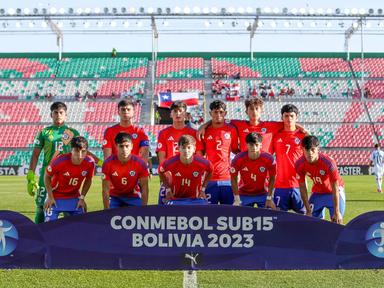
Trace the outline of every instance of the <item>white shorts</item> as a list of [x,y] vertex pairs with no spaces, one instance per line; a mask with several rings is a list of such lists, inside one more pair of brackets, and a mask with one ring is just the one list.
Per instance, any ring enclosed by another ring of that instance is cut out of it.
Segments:
[[382,178],[384,173],[384,169],[382,168],[380,168],[374,167],[374,173],[376,177],[381,178]]

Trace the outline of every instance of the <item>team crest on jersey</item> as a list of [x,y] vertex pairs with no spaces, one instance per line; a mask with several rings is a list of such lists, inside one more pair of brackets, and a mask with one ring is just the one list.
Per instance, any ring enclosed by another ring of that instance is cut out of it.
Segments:
[[135,132],[133,135],[132,133],[132,138],[135,139],[137,139],[138,136]]
[[34,144],[39,145],[40,143],[41,142],[37,139],[35,139],[34,142]]
[[71,137],[66,133],[64,132],[62,136],[63,141],[64,140],[67,140]]
[[261,173],[265,172],[265,167],[262,166],[259,168],[260,172],[263,172]]
[[237,170],[233,167],[230,168],[230,173],[235,173],[236,171]]
[[175,175],[176,176],[181,177],[181,175],[178,171]]
[[266,133],[267,131],[267,129],[266,128],[262,128],[261,131],[262,133]]
[[200,172],[195,172],[197,171],[193,172],[193,176],[196,177],[198,177],[199,173]]
[[160,172],[164,172],[165,171],[163,167],[160,167],[159,171],[160,169]]
[[104,180],[106,179],[106,176],[103,172],[101,175],[101,179]]
[[52,167],[49,165],[47,168],[48,173],[49,172],[52,172]]
[[230,139],[230,134],[229,133],[225,133],[224,136],[225,139]]
[[231,122],[228,118],[227,120],[226,118],[225,123],[230,124]]
[[111,175],[114,176],[118,176],[118,173],[116,171]]
[[320,175],[324,176],[325,175],[325,171],[323,170],[321,170],[319,171]]
[[298,144],[296,145],[300,144],[300,139],[296,137],[295,140],[295,144]]
[[160,149],[161,147],[162,149],[162,143],[158,143],[157,147]]
[[82,171],[81,175],[84,176],[88,175],[87,174],[87,171]]
[[133,176],[131,177],[135,176],[136,172],[135,174],[135,170],[134,172],[133,170],[129,172],[130,176]]
[[107,140],[103,140],[102,145],[106,145],[107,144]]

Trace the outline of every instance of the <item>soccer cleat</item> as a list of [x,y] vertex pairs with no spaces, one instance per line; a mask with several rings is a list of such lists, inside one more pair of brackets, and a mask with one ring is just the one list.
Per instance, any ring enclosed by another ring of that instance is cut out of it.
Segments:
[[381,189],[377,189],[378,194],[379,193],[382,193],[382,190]]

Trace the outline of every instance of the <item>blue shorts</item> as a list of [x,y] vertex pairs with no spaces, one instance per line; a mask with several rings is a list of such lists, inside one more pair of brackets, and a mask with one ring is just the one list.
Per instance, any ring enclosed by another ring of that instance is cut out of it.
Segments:
[[229,180],[227,181],[209,181],[209,182],[206,188],[205,193],[207,197],[208,202],[211,204],[222,204],[233,205],[234,198],[233,195],[230,181]]
[[303,201],[302,201],[299,188],[275,188],[274,193],[274,201],[277,208],[283,211],[293,210],[297,213],[301,214],[305,214],[306,210],[305,209]]
[[244,195],[240,195],[241,205],[242,206],[247,206],[254,207],[255,203],[256,204],[258,208],[264,208],[265,206],[266,201],[267,193],[265,194],[252,196]]
[[166,193],[166,189],[164,185],[162,184],[164,183],[160,183],[160,186],[158,200],[158,205],[164,205],[166,201],[165,202]]
[[208,205],[209,203],[206,199],[198,198],[178,198],[180,199],[169,200],[164,203],[167,205]]
[[128,206],[142,206],[142,199],[137,197],[119,197],[111,196],[110,199],[110,209]]
[[[329,213],[330,217],[332,217],[334,213],[333,194],[323,194],[315,193],[310,196],[309,202],[311,207],[313,217],[321,218],[323,219],[325,215],[325,208],[329,209]],[[345,202],[346,204],[345,196],[344,187],[339,187],[339,209],[342,216],[344,215],[345,209]]]
[[50,210],[45,210],[44,212],[45,218],[45,222],[53,221],[58,219],[60,213],[65,213],[65,216],[72,215],[76,215],[83,214],[84,212],[83,208],[77,209],[76,207],[78,203],[79,199],[77,198],[71,198],[67,199],[59,199],[55,200],[56,202],[56,206],[53,205]]

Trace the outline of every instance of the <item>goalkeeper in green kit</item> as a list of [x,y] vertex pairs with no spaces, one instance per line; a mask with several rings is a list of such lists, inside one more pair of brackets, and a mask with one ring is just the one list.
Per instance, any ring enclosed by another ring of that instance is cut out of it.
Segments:
[[[44,222],[44,211],[43,209],[47,193],[44,184],[44,175],[46,167],[50,164],[51,160],[58,155],[71,152],[71,148],[70,143],[73,137],[79,136],[79,132],[76,130],[67,126],[65,122],[67,115],[67,107],[65,103],[61,102],[54,102],[50,108],[52,121],[52,125],[44,128],[40,132],[36,137],[34,141],[34,147],[27,175],[27,190],[30,195],[35,197],[36,206],[35,223],[40,223]],[[40,172],[39,182],[36,181],[35,171],[38,161],[39,156],[42,150],[44,151],[43,165]],[[91,155],[99,166],[101,161],[92,154]]]

